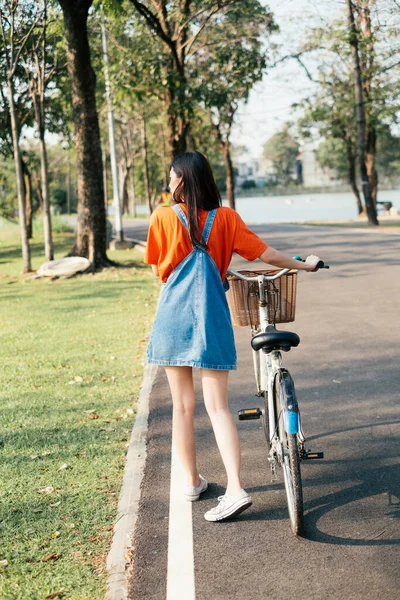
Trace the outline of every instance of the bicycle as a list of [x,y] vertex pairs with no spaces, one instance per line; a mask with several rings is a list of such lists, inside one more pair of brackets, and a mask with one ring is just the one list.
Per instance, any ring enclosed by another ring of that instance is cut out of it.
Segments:
[[[282,467],[290,521],[293,533],[298,536],[304,536],[303,496],[300,464],[300,460],[323,459],[323,452],[312,452],[305,448],[305,438],[301,423],[300,412],[293,380],[288,370],[282,366],[282,354],[299,345],[300,339],[297,334],[287,331],[278,331],[275,327],[280,304],[279,291],[275,284],[276,280],[298,273],[289,269],[283,269],[267,276],[264,272],[259,272],[254,276],[247,276],[240,272],[229,270],[228,275],[251,284],[248,289],[248,299],[253,297],[258,299],[259,324],[250,323],[252,330],[251,342],[257,391],[256,395],[263,398],[263,408],[246,408],[238,411],[239,420],[261,419],[267,446],[273,481],[277,481],[277,467]],[[280,315],[280,322],[294,320],[295,289],[292,304],[292,318]],[[330,268],[320,261],[317,268]],[[250,307],[247,312],[251,314]]]

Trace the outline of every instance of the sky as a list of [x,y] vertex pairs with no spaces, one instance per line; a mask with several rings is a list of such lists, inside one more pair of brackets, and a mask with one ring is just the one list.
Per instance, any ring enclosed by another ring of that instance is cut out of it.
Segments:
[[[231,138],[232,143],[236,145],[244,145],[249,151],[250,156],[257,159],[262,153],[262,149],[265,142],[282,127],[285,122],[294,118],[294,113],[291,107],[293,103],[306,96],[312,89],[313,84],[307,78],[301,66],[293,60],[289,60],[272,69],[251,91],[248,103],[240,107]],[[273,40],[283,45],[286,53],[293,53],[300,42],[304,38],[308,28],[312,24],[321,23],[324,19],[329,19],[337,13],[345,14],[346,8],[344,1],[336,0],[270,0],[266,2],[262,0],[262,4],[270,7],[280,28],[280,33],[274,36]]]

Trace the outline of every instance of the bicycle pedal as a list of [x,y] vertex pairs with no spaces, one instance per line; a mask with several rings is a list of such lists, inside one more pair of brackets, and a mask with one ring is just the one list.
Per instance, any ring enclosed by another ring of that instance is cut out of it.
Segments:
[[262,415],[262,411],[258,407],[256,408],[242,409],[238,411],[238,419],[241,420],[250,420],[259,419]]
[[305,451],[302,458],[306,460],[321,459],[325,458],[324,457],[324,453],[322,452],[317,452]]

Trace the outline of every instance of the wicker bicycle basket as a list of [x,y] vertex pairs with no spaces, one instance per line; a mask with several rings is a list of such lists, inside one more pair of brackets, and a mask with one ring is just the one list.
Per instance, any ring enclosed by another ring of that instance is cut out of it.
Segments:
[[[228,279],[230,287],[226,294],[232,320],[233,326],[252,326],[260,324],[258,300],[259,294],[258,282],[250,282],[242,280],[234,276],[228,276]],[[293,270],[275,281],[265,281],[264,288],[266,292],[267,303],[268,319],[270,323],[285,323],[294,321],[295,317],[296,294],[297,280],[297,271]],[[271,275],[279,271],[239,271],[246,276],[252,277],[262,274]]]

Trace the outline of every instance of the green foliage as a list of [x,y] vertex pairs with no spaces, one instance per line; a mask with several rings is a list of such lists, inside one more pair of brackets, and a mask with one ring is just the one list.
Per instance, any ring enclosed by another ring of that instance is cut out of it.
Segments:
[[14,161],[10,158],[7,159],[0,155],[0,217],[10,221],[17,221],[17,209],[18,205],[16,184],[15,169]]
[[211,114],[213,123],[218,125],[220,134],[224,138],[229,137],[232,121],[240,101],[246,101],[251,89],[257,81],[261,80],[267,64],[267,52],[265,42],[269,34],[277,29],[270,11],[256,0],[247,0],[244,2],[238,3],[210,23],[207,29],[199,38],[198,48],[195,52],[195,59],[190,66],[193,97]]
[[341,138],[328,138],[319,144],[316,155],[318,161],[321,166],[336,170],[339,178],[346,179],[348,176],[348,169],[349,169],[345,143]]
[[293,180],[293,174],[296,164],[296,160],[299,150],[299,146],[293,137],[290,132],[289,125],[285,124],[282,130],[273,135],[264,145],[263,154],[265,158],[272,161],[275,173],[282,184],[287,185],[292,178]]
[[[321,164],[333,165],[341,176],[346,172],[344,161],[348,150],[341,152],[346,146],[352,156],[356,157],[356,136],[357,126],[355,114],[354,83],[353,69],[347,24],[344,14],[342,19],[328,23],[323,27],[310,29],[308,38],[301,49],[302,59],[306,63],[306,56],[312,58],[317,66],[311,76],[318,84],[317,89],[300,106],[304,112],[299,122],[299,126],[304,136],[317,133],[322,138],[326,138],[320,152]],[[393,15],[388,22],[383,21],[387,16],[386,12],[373,11],[369,30],[357,9],[361,4],[354,3],[358,39],[363,77],[363,88],[367,125],[367,129],[375,132],[379,144],[387,147],[383,139],[394,135],[390,131],[398,121],[400,83],[399,70],[400,48],[397,42],[400,29],[400,19]],[[392,161],[386,153],[385,160],[377,159],[377,166],[382,176],[387,176],[392,169],[386,168]],[[329,146],[333,155],[329,158]],[[378,150],[378,155],[383,153]]]

